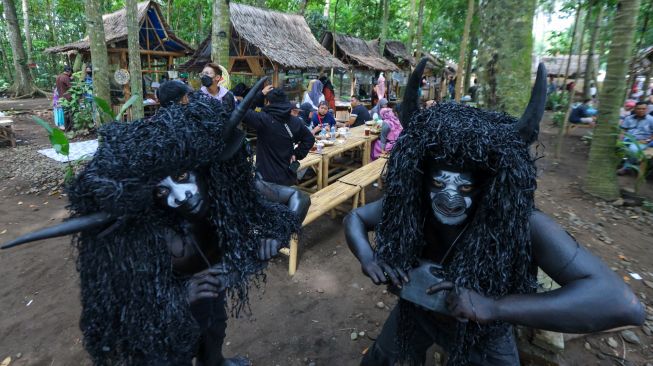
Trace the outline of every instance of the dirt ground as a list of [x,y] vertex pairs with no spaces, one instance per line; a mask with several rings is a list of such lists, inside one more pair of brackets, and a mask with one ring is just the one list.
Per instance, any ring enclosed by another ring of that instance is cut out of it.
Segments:
[[[281,256],[269,267],[267,285],[252,297],[252,316],[230,320],[224,349],[225,355],[246,354],[257,365],[356,365],[362,354],[371,344],[396,300],[381,287],[374,286],[361,272],[359,265],[346,246],[340,216],[335,221],[326,216],[305,228],[300,246],[299,269],[294,277],[287,276],[287,259]],[[10,356],[12,365],[87,365],[91,363],[82,347],[78,321],[80,312],[77,275],[69,237],[64,237],[0,252],[0,362]],[[642,281],[633,279],[628,273],[637,273],[653,287],[653,259],[652,253],[653,224],[650,214],[635,208],[616,208],[586,195],[580,190],[589,148],[578,139],[584,131],[575,131],[565,141],[562,158],[557,164],[552,160],[554,131],[545,119],[540,139],[544,156],[538,163],[540,175],[537,202],[540,209],[553,216],[583,244],[606,261],[609,266],[623,276],[648,306],[652,306],[653,290]],[[23,233],[55,223],[66,217],[66,198],[50,191],[26,194],[24,188],[32,183],[14,177],[5,171],[0,182],[0,242],[8,241]],[[589,335],[568,341],[560,358],[565,365],[643,365],[653,361],[652,337],[645,334],[642,328],[634,328],[641,344],[626,343],[618,332]],[[15,126],[23,148],[48,147],[47,138],[39,128],[22,115]],[[0,148],[0,171],[14,156],[5,148]],[[653,202],[653,184],[649,181],[641,191]],[[620,178],[624,187],[633,186],[633,178]],[[608,336],[619,342],[615,349],[607,344]],[[368,198],[378,197],[379,192],[371,187]],[[366,332],[352,341],[351,332]],[[7,110],[7,105],[0,102],[0,109]],[[379,302],[386,304],[383,308],[376,307]]]

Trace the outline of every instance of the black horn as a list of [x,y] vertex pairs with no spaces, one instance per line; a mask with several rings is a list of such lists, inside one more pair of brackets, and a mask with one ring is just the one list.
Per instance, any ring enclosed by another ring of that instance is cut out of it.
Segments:
[[403,98],[401,105],[401,122],[407,126],[415,112],[419,111],[419,99],[418,90],[421,86],[421,80],[428,58],[422,58],[419,62],[414,70],[411,74],[407,83]]
[[525,111],[515,126],[515,128],[523,140],[529,145],[537,139],[539,132],[539,124],[544,112],[547,95],[547,72],[543,63],[540,63],[538,67],[537,74],[534,86],[533,86],[530,99]]
[[115,220],[109,213],[99,212],[89,215],[70,219],[60,224],[32,232],[21,236],[3,245],[0,249],[6,249],[30,242],[51,238],[63,236],[99,227],[105,226]]
[[225,127],[224,133],[225,139],[225,147],[220,155],[217,159],[221,161],[227,160],[232,157],[235,153],[242,146],[245,136],[243,132],[236,127],[242,120],[256,98],[258,93],[262,90],[264,83],[268,78],[267,76],[258,80],[257,82],[233,111],[228,122]]

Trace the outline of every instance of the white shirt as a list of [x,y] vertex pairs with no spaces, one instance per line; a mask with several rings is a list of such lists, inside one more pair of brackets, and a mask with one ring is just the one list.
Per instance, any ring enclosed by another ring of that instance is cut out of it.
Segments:
[[[304,94],[303,101],[302,99],[302,104],[307,103],[309,103],[316,111],[318,108],[318,106],[313,103],[311,97],[310,99],[309,93],[307,90]],[[323,94],[320,94],[319,101],[318,99],[318,104],[323,101],[325,101],[325,98]]]

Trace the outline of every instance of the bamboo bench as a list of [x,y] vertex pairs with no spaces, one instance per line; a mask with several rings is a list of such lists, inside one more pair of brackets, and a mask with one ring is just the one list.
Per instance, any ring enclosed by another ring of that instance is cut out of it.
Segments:
[[[321,216],[330,212],[333,218],[335,218],[335,208],[348,200],[353,198],[352,204],[354,209],[358,207],[359,197],[361,187],[340,182],[336,182],[311,195],[311,205],[301,226],[306,226]],[[297,238],[293,238],[290,244],[290,248],[283,248],[279,251],[285,255],[289,256],[289,275],[294,275],[297,266],[298,246]]]
[[380,178],[387,161],[387,159],[381,157],[342,177],[337,181],[351,185],[358,186],[362,189],[359,195],[360,205],[365,205],[365,188],[376,181],[380,183]]
[[13,119],[6,117],[0,117],[0,142],[8,142],[11,147],[16,147],[16,138],[15,134],[13,130],[13,123],[14,123]]

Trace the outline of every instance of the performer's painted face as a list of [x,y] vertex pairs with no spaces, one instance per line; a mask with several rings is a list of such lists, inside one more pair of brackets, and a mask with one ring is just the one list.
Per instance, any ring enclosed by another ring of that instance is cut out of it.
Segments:
[[181,215],[191,220],[202,218],[206,213],[208,208],[208,204],[206,200],[208,196],[204,182],[196,172],[190,171],[181,174],[175,177],[169,176],[164,179],[158,184],[155,194],[161,205],[177,212]]
[[458,225],[463,223],[468,217],[472,207],[475,190],[474,183],[471,173],[463,173],[446,170],[431,168],[428,174],[428,190],[434,217],[443,224],[448,225]]

